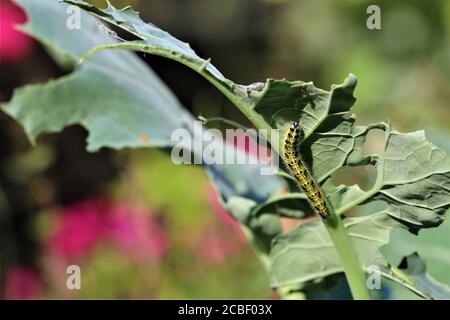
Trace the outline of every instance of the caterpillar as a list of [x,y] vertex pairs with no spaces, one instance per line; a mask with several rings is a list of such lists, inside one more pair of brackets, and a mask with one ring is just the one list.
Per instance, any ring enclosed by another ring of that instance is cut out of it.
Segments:
[[305,163],[304,162],[301,157],[299,149],[300,142],[303,137],[303,132],[297,122],[292,122],[284,137],[282,157],[287,167],[294,177],[300,189],[306,194],[308,201],[315,213],[319,215],[323,219],[327,219],[330,215],[330,211],[327,199]]

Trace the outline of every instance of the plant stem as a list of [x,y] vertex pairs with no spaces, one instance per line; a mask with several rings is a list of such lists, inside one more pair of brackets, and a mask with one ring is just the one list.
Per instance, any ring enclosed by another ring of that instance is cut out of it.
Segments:
[[351,239],[347,232],[341,219],[333,212],[332,212],[330,216],[324,223],[329,234],[334,244],[344,268],[345,273],[352,295],[355,300],[368,300],[371,298],[366,282],[366,276]]
[[[330,211],[330,216],[324,223],[337,251],[343,265],[345,274],[353,297],[356,300],[368,300],[371,298],[366,281],[366,276],[350,237],[345,228],[341,219],[336,214],[330,204],[328,204]],[[268,129],[268,136],[265,138],[271,143],[270,127],[263,119],[257,115],[250,109],[238,101],[234,95],[229,92],[219,83],[212,78],[204,75],[210,81],[241,110],[258,129]]]
[[[333,207],[328,203],[330,212],[330,216],[324,223],[337,251],[344,268],[345,273],[352,295],[355,300],[369,300],[371,297],[367,285],[365,272],[354,247],[351,239],[340,217],[336,215]],[[247,105],[243,103],[219,81],[202,70],[196,70],[201,74],[215,86],[220,91],[233,102],[232,103],[239,108],[248,119],[259,129],[267,129],[267,134],[266,139],[273,145],[271,134],[271,127],[265,120]]]
[[[356,300],[368,300],[371,298],[367,286],[365,273],[362,265],[360,262],[357,254],[350,237],[347,232],[341,219],[336,214],[330,204],[328,204],[330,211],[330,216],[324,223],[329,234],[334,244],[343,265],[345,274],[353,297]],[[262,118],[258,116],[251,110],[237,100],[234,95],[229,92],[219,83],[214,79],[204,75],[210,81],[241,110],[258,129],[268,129],[267,141],[271,142],[270,127]]]

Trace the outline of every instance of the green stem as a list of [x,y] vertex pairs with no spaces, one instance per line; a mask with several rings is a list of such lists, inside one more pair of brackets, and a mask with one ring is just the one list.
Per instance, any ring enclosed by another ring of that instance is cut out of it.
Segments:
[[333,212],[332,212],[330,216],[324,223],[329,234],[334,244],[344,268],[345,273],[352,295],[355,300],[367,300],[371,298],[368,288],[367,289],[366,276],[363,267],[359,259],[350,237],[347,232],[341,219]]
[[[359,259],[350,237],[347,232],[341,219],[336,214],[330,203],[328,206],[331,211],[330,217],[324,222],[329,235],[334,244],[342,263],[344,270],[352,295],[355,300],[370,300],[370,295],[368,287],[367,289],[366,276],[363,267]],[[221,83],[206,73],[201,74],[210,81],[210,82],[236,105],[253,124],[259,129],[268,129],[267,141],[271,141],[270,127],[264,119],[247,106],[237,99],[235,95],[227,90]]]
[[[343,265],[345,274],[354,300],[368,300],[371,298],[366,281],[366,276],[350,237],[347,232],[342,221],[336,214],[330,203],[328,206],[332,212],[329,218],[324,222],[327,230],[334,244]],[[210,81],[219,90],[233,102],[247,117],[258,129],[267,129],[268,134],[266,138],[271,143],[271,128],[264,119],[247,106],[237,99],[235,95],[228,91],[222,84],[212,77],[205,73],[201,74]]]
[[[368,300],[371,298],[366,281],[366,276],[350,237],[347,232],[341,219],[336,214],[330,203],[328,206],[332,212],[329,218],[324,222],[327,230],[334,244],[343,265],[345,274],[353,297],[356,300]],[[262,118],[246,106],[239,102],[234,95],[230,93],[219,83],[214,79],[204,75],[208,80],[212,83],[240,109],[258,129],[268,129],[267,141],[271,141],[270,128],[263,118]]]
[[239,109],[253,124],[256,128],[261,129],[266,129],[269,136],[267,137],[270,142],[270,136],[272,127],[265,121],[263,117],[256,113],[251,107],[251,106],[244,103],[232,92],[218,80],[214,77],[203,71],[197,71],[211,83]]

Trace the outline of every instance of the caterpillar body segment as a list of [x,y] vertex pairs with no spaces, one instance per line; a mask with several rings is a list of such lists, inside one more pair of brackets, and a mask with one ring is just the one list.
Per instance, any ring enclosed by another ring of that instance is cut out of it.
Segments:
[[297,122],[293,122],[285,133],[282,152],[282,157],[288,169],[294,177],[299,187],[306,195],[309,203],[314,210],[315,213],[319,215],[322,219],[327,219],[330,215],[330,210],[325,196],[319,186],[314,179],[309,169],[302,159],[299,149],[300,143],[303,137],[303,133],[298,123]]

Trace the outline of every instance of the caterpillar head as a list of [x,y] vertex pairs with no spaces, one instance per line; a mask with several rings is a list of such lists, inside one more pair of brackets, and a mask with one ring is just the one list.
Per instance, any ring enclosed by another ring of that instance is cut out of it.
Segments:
[[304,137],[304,133],[303,129],[300,126],[298,122],[291,122],[289,129],[290,132],[296,135],[299,139],[300,140]]
[[299,123],[297,122],[292,122],[290,125],[290,130],[293,131],[297,129],[298,127],[299,129]]

